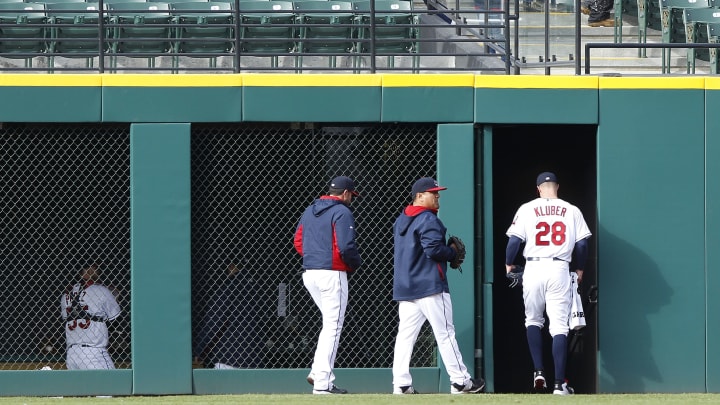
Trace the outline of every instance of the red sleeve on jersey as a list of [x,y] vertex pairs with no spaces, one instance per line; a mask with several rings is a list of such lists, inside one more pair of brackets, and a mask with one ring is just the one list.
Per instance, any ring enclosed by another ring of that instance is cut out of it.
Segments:
[[335,224],[333,224],[332,227],[332,269],[344,271],[351,271],[350,267],[343,261],[341,253],[337,243],[337,236],[335,228]]
[[299,225],[296,231],[294,238],[294,245],[295,249],[301,256],[303,255],[302,238],[302,225]]

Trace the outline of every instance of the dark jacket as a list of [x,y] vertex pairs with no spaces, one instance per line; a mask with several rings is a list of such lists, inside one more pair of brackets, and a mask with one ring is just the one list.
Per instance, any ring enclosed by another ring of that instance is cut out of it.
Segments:
[[446,228],[433,210],[421,207],[407,206],[396,220],[393,228],[394,238],[394,266],[393,299],[397,301],[407,301],[425,297],[444,292],[450,292],[446,277],[447,263],[455,257],[455,251],[446,244]]
[[303,258],[303,269],[324,269],[344,271],[353,271],[359,268],[361,264],[361,259],[355,241],[355,230],[354,219],[351,211],[338,197],[330,196],[323,196],[315,201],[306,209],[301,218],[296,229],[294,240],[295,249]]
[[201,358],[209,367],[211,363],[221,363],[240,368],[257,368],[262,366],[261,355],[263,341],[257,323],[256,301],[253,297],[255,285],[252,280],[241,274],[227,277],[214,287],[206,313],[202,320],[201,328],[194,345],[194,355]]

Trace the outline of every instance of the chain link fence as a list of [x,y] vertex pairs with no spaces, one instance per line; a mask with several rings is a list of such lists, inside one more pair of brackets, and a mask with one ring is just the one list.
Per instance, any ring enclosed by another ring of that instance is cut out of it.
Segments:
[[[321,315],[303,285],[300,273],[301,259],[294,250],[292,240],[297,222],[305,207],[314,199],[326,193],[329,180],[336,175],[348,175],[354,178],[362,198],[354,200],[352,206],[356,220],[357,240],[364,264],[349,281],[349,301],[336,366],[348,368],[386,368],[392,366],[394,340],[397,329],[397,306],[392,300],[393,257],[392,224],[402,208],[410,202],[410,186],[419,177],[436,175],[436,125],[371,125],[367,126],[259,125],[236,126],[194,125],[192,129],[192,259],[194,367],[283,368],[309,368],[312,362],[317,336],[321,328]],[[426,324],[416,343],[412,367],[435,366],[435,340]]]
[[109,324],[110,333],[108,350],[117,368],[130,368],[130,213],[129,126],[41,124],[5,124],[0,127],[0,181],[2,185],[0,219],[2,226],[0,265],[4,280],[4,290],[0,297],[0,337],[0,369],[31,370],[49,366],[54,369],[65,369],[66,341],[66,323],[61,317],[61,296],[71,285],[80,281],[80,270],[94,263],[102,273],[101,280],[112,292],[121,309],[121,315]]

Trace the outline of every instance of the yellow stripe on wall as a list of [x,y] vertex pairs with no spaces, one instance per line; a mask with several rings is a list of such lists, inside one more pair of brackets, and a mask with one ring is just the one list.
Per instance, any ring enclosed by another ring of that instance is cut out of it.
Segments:
[[0,86],[38,87],[100,87],[102,83],[101,75],[91,74],[63,74],[59,75],[37,74],[0,74]]
[[241,86],[243,83],[242,75],[236,74],[102,74],[102,85],[109,87],[234,87]]
[[706,77],[705,80],[705,88],[709,90],[720,90],[720,78],[718,77]]
[[471,87],[474,85],[475,77],[473,74],[384,74],[382,77],[382,86],[385,87]]
[[602,89],[705,89],[705,78],[701,76],[699,77],[600,77],[599,88]]
[[477,75],[475,78],[474,88],[481,88],[536,89],[597,89],[598,85],[598,77],[594,76],[551,76],[529,75]]
[[243,86],[270,87],[373,87],[371,86],[380,87],[382,84],[382,75],[334,74],[243,74]]

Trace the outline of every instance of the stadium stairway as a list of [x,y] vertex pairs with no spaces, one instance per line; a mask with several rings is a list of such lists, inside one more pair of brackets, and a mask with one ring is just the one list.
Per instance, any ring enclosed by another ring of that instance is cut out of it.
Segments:
[[[661,74],[662,70],[661,49],[646,49],[647,57],[642,58],[638,56],[638,49],[634,48],[621,49],[601,48],[593,48],[590,55],[591,74],[624,74],[628,75]],[[549,53],[551,61],[554,55],[559,64],[551,67],[550,74],[575,74],[575,40],[575,14],[551,12],[549,17],[550,25],[550,44]],[[518,55],[526,61],[528,67],[521,68],[521,74],[545,74],[545,66],[537,66],[545,52],[544,28],[545,16],[543,12],[521,12],[519,25],[520,41]],[[588,27],[586,15],[582,15],[581,40],[581,70],[584,75],[584,56],[586,43],[614,43],[614,27]],[[637,17],[625,15],[623,19],[622,34],[622,43],[638,43]],[[686,49],[672,49],[671,74],[686,74]],[[647,43],[661,43],[661,32],[651,28],[647,28]],[[706,61],[697,60],[696,74],[707,73],[709,69]]]

